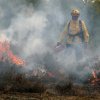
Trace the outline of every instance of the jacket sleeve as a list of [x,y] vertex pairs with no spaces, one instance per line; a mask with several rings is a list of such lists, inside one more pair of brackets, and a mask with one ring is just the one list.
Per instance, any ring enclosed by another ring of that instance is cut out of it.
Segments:
[[66,24],[64,28],[64,30],[60,35],[60,42],[64,42],[64,39],[67,33],[68,28],[68,24]]
[[89,40],[89,34],[86,26],[83,20],[82,22],[82,27],[84,35],[84,42],[88,42]]

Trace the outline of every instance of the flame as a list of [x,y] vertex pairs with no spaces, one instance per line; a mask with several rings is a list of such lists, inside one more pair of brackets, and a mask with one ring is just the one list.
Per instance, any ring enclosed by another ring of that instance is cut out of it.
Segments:
[[96,71],[94,70],[93,69],[92,74],[94,79],[97,79]]
[[19,65],[25,65],[25,64],[24,60],[23,60],[15,55],[10,51],[9,53],[8,51],[8,56],[14,64]]
[[96,84],[100,83],[100,78],[98,78],[95,70],[93,70],[92,73],[93,79],[91,81],[92,86],[93,85],[98,85]]
[[25,65],[25,61],[13,54],[13,53],[10,48],[10,45],[8,41],[3,41],[5,42],[0,42],[0,61],[10,60],[13,64],[20,65],[22,66]]

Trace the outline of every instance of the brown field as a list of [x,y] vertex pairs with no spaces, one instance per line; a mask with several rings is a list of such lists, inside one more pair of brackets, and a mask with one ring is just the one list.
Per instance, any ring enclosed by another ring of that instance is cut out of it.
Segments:
[[100,95],[96,95],[84,96],[43,96],[45,97],[38,95],[40,94],[28,93],[1,93],[0,96],[0,100],[100,100]]
[[[100,100],[100,78],[94,78],[92,74],[91,73],[88,77],[87,75],[86,78],[83,82],[84,77],[83,79],[82,76],[80,80],[79,75],[78,76],[75,74],[70,74],[70,72],[68,76],[65,75],[67,74],[60,74],[59,72],[55,71],[58,74],[54,76],[56,77],[51,77],[46,74],[45,76],[39,77],[31,75],[32,74],[31,72],[27,73],[20,73],[20,70],[23,69],[19,67],[14,65],[10,65],[7,61],[7,63],[0,62],[0,65],[2,65],[2,70],[0,74],[0,100]],[[4,70],[7,69],[6,71]],[[75,81],[78,80],[77,82]],[[98,75],[100,75],[99,73]],[[80,66],[79,67],[80,69]]]

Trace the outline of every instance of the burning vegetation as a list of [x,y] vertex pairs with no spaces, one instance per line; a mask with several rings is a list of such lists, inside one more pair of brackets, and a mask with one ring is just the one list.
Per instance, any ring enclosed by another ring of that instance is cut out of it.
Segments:
[[[37,93],[41,95],[34,95],[34,97],[36,97],[40,99],[47,98],[51,96],[87,96],[91,94],[99,94],[100,90],[100,62],[99,57],[97,57],[90,59],[86,62],[76,65],[77,71],[79,73],[73,73],[69,72],[65,69],[63,69],[63,74],[60,72],[61,68],[55,68],[51,70],[48,69],[48,67],[40,67],[40,66],[34,69],[34,68],[30,71],[26,72],[22,71],[24,70],[22,66],[26,66],[27,65],[24,60],[15,55],[12,51],[10,47],[10,43],[6,41],[4,42],[0,42],[0,68],[1,66],[0,75],[0,91],[3,93],[17,93],[15,92],[24,93]],[[87,71],[86,73],[85,71],[86,69]],[[85,72],[85,74],[81,74],[84,73]],[[88,72],[89,69],[89,74]]]
[[[25,62],[25,60],[15,53],[12,50],[10,42],[6,41],[0,41],[0,100],[30,100],[28,99],[35,100],[85,100],[83,99],[90,100],[100,100],[100,62],[99,57],[94,58],[96,57],[91,58],[85,62],[81,63],[76,64],[78,65],[68,65],[68,67],[73,66],[73,68],[76,68],[75,71],[70,71],[65,68],[63,68],[63,65],[58,66],[57,62],[53,59],[48,59],[49,54],[44,60],[48,63],[42,63],[44,65],[43,67],[39,66],[32,65],[34,62],[30,64],[36,68],[30,68],[32,69],[27,71],[24,69],[29,67],[27,63],[31,59],[27,58]],[[17,43],[22,44],[27,43],[25,46],[30,47],[26,45],[30,45],[36,37],[36,44],[34,45],[39,45],[34,47],[35,48],[40,46],[39,50],[40,48],[41,50],[41,45],[42,43],[37,43],[38,37],[44,42],[48,43],[50,47],[52,47],[54,36],[50,33],[54,33],[58,35],[58,33],[62,30],[61,26],[63,26],[65,19],[66,21],[65,16],[66,12],[70,12],[68,11],[75,3],[80,9],[84,9],[82,11],[83,15],[87,16],[89,21],[90,25],[91,35],[91,41],[93,37],[94,46],[95,44],[99,45],[99,27],[100,9],[99,10],[100,4],[100,0],[81,0],[82,1],[84,2],[83,7],[79,2],[80,0],[53,0],[55,1],[49,0],[23,0],[17,4],[14,0],[14,4],[12,7],[12,2],[10,6],[10,0],[7,4],[5,1],[2,0],[0,8],[1,15],[0,17],[2,25],[2,19],[6,25],[4,25],[4,26],[8,25],[7,29],[9,34],[9,30],[11,31],[10,36],[13,35],[12,37],[12,41],[15,40],[21,41]],[[18,6],[22,1],[27,1],[27,6],[23,4],[20,5],[20,7]],[[53,60],[56,65],[56,67],[55,64],[50,64]],[[36,63],[41,63],[41,60],[39,61],[36,61]],[[49,33],[47,34],[43,34],[43,36],[42,37],[42,33]],[[35,57],[33,57],[31,62],[32,62]],[[26,9],[30,6],[29,10]],[[87,10],[85,13],[83,11]],[[8,11],[12,11],[10,12],[8,14]],[[96,23],[92,25],[91,23]],[[49,43],[49,38],[51,42]],[[39,56],[37,59],[40,57],[40,59],[42,58]],[[57,12],[59,13],[55,13],[55,11]],[[54,27],[51,26],[54,25]],[[14,8],[13,10],[11,9]],[[56,16],[56,21],[55,19]],[[42,20],[43,17],[43,22]],[[48,25],[45,24],[47,23]],[[5,30],[6,32],[6,27]]]
[[17,65],[24,66],[25,65],[25,61],[19,57],[14,54],[13,53],[10,47],[10,43],[7,41],[3,41],[5,42],[0,42],[0,61],[4,62],[8,60],[10,62]]

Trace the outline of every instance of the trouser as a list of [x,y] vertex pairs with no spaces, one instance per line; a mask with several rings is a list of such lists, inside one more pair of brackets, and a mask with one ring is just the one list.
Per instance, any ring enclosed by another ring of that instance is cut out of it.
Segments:
[[69,50],[69,54],[70,52],[71,54],[74,49],[76,60],[77,61],[79,61],[83,59],[84,51],[84,47],[82,43],[78,44],[73,44],[75,45],[71,44],[68,44],[66,45],[68,50]]

